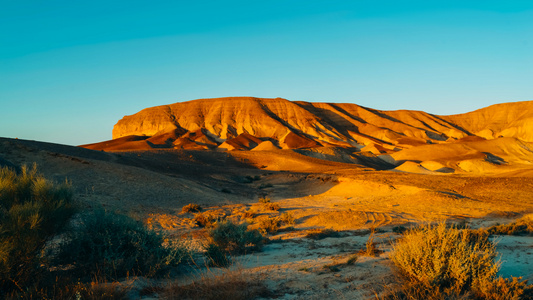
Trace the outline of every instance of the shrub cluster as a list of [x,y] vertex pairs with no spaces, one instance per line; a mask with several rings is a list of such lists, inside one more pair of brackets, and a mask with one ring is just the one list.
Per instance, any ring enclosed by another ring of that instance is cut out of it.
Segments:
[[[75,212],[72,202],[73,193],[69,183],[59,184],[52,183],[39,174],[35,166],[31,169],[22,166],[20,174],[6,168],[0,168],[0,299],[123,299],[126,295],[126,289],[116,284],[107,284],[109,278],[113,280],[129,274],[141,273],[146,276],[154,275],[168,267],[177,265],[188,254],[184,247],[166,239],[161,235],[148,230],[141,224],[128,217],[99,210],[92,213],[85,213],[74,220],[68,228],[64,228]],[[63,242],[57,243],[52,239],[58,235]]]
[[119,278],[131,274],[141,274],[145,276],[151,276],[178,264],[187,257],[188,253],[179,243],[168,240],[166,242],[163,235],[147,229],[144,225],[127,216],[101,210],[97,210],[82,215],[79,223],[73,226],[67,234],[66,240],[61,246],[61,250],[58,256],[58,263],[63,264],[72,264],[76,270],[85,273],[99,273],[109,279]]

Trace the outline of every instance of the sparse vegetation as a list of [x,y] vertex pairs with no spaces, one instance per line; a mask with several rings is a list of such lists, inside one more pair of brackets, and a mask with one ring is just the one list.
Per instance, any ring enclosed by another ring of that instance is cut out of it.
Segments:
[[492,226],[486,230],[488,230],[489,234],[498,235],[526,235],[533,236],[533,214],[529,214],[510,224],[498,225]]
[[226,253],[233,254],[242,254],[251,251],[259,250],[263,247],[264,239],[258,230],[247,230],[247,223],[238,224],[234,223],[229,220],[225,220],[217,223],[214,227],[207,231],[210,239],[209,244],[213,244],[217,246]]
[[252,210],[248,210],[246,211],[241,214],[241,218],[244,219],[252,219],[258,214],[254,211]]
[[265,203],[264,205],[263,203],[263,208],[267,209],[265,210],[275,211],[279,211],[281,208],[279,204],[275,203]]
[[399,234],[402,234],[407,231],[407,228],[404,226],[403,226],[399,225],[401,226],[396,226],[392,228],[392,232]]
[[323,268],[331,272],[339,272],[340,270],[340,269],[337,264],[326,264],[328,265],[324,265]]
[[200,227],[205,227],[209,228],[213,226],[216,220],[214,219],[212,215],[208,215],[203,213],[200,213],[196,214],[193,220],[197,226],[198,225]]
[[374,243],[375,234],[375,230],[376,229],[372,228],[369,236],[367,241],[365,245],[365,249],[360,251],[361,256],[362,255],[374,257],[378,255],[380,252],[380,250],[378,250],[375,241]]
[[145,276],[152,276],[172,266],[176,266],[186,258],[188,254],[184,247],[177,242],[167,239],[162,235],[147,229],[140,223],[126,216],[113,213],[102,210],[98,210],[82,215],[78,224],[74,225],[68,233],[65,241],[61,246],[61,250],[58,256],[58,262],[65,265],[74,265],[74,271],[78,271],[80,275],[99,274],[109,279],[114,279],[129,275],[138,274]]
[[259,223],[259,228],[264,234],[271,233],[269,234],[276,233],[279,229],[281,221],[279,217],[276,217],[272,218],[268,218],[262,219]]
[[357,254],[352,254],[348,259],[346,263],[348,265],[354,265],[358,259],[359,255]]
[[182,211],[183,213],[187,213],[198,212],[202,211],[202,207],[200,205],[192,203],[189,204],[184,206],[183,205]]
[[507,279],[496,278],[500,263],[496,259],[495,245],[488,239],[488,235],[484,232],[445,226],[444,222],[437,225],[427,225],[408,232],[394,245],[394,249],[391,259],[407,280],[396,298],[423,299],[453,299],[463,298],[469,295],[481,299],[519,299],[524,294],[526,283],[517,278]]
[[281,214],[280,219],[283,224],[291,226],[295,225],[295,219],[293,215],[289,212],[285,212]]
[[199,280],[194,281],[190,284],[184,285],[172,284],[162,295],[167,299],[180,299],[203,300],[215,300],[224,299],[245,300],[259,298],[259,297],[268,298],[272,296],[270,292],[262,280],[244,273],[241,269],[236,270],[228,270],[219,275],[212,274],[204,276]]
[[45,245],[52,237],[58,233],[74,212],[72,205],[72,191],[69,183],[56,185],[37,173],[36,164],[32,169],[22,166],[20,175],[8,168],[0,168],[0,293],[27,289],[31,285],[38,285],[49,262],[43,252]]
[[262,197],[260,198],[259,198],[258,202],[261,203],[265,204],[266,203],[270,203],[271,201],[270,197]]

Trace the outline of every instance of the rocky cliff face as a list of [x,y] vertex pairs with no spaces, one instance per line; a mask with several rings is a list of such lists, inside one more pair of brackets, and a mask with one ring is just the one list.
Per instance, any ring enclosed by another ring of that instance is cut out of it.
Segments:
[[[147,145],[152,146],[185,148],[213,148],[225,143],[223,147],[238,148],[250,148],[257,145],[257,140],[252,143],[241,143],[251,137],[264,141],[269,141],[279,148],[308,148],[324,146],[354,146],[359,148],[377,145],[386,149],[402,149],[425,144],[445,143],[471,136],[477,136],[487,139],[502,137],[512,137],[527,141],[533,141],[533,101],[501,104],[492,106],[465,114],[448,116],[438,116],[419,111],[381,111],[352,104],[293,102],[280,98],[270,99],[247,97],[234,97],[230,98],[203,99],[148,108],[130,116],[126,116],[113,127],[113,139],[129,136],[148,136]],[[202,141],[182,136],[201,130]]]

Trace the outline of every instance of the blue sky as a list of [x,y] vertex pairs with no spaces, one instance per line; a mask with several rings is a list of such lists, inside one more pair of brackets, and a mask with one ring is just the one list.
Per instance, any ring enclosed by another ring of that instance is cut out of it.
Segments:
[[438,114],[453,114],[467,112],[496,103],[533,100],[533,1],[289,1],[53,1],[0,0],[0,136],[30,139],[76,145],[110,139],[113,125],[121,118],[148,107],[202,98],[233,96],[279,97],[288,99],[318,102],[348,102],[382,110],[413,109]]

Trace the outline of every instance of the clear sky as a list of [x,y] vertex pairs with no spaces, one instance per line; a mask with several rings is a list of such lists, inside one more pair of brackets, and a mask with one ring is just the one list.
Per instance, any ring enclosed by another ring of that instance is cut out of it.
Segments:
[[316,102],[348,102],[382,110],[413,109],[442,115],[467,112],[496,103],[533,100],[533,1],[441,1],[361,0],[343,1],[285,0],[254,1],[144,1],[0,0],[0,136],[21,138],[75,145],[111,139],[112,126],[121,118],[148,107],[202,98],[233,96],[273,97]]

